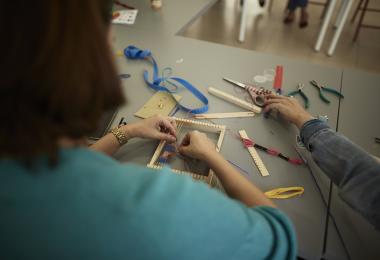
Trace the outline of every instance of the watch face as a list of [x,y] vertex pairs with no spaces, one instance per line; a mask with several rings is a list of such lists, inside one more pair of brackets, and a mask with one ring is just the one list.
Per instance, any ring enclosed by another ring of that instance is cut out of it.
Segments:
[[108,132],[117,113],[117,110],[114,110],[103,113],[98,123],[97,129],[93,133],[88,136],[88,139],[93,140],[97,140],[104,136]]

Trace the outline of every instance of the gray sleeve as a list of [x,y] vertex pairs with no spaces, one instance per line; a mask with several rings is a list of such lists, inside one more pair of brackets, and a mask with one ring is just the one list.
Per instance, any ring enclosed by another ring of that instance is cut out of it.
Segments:
[[345,202],[362,215],[380,231],[380,163],[373,158],[372,156],[343,136],[330,129],[325,123],[319,120],[314,119],[305,123],[301,130],[301,137],[307,149],[310,151],[315,162],[338,187],[340,196]]

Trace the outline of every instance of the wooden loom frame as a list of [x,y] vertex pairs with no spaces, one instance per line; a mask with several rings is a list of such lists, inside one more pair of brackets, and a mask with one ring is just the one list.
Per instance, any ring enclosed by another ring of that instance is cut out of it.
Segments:
[[[225,134],[226,130],[226,126],[224,125],[211,124],[193,120],[178,118],[173,117],[177,124],[182,123],[182,126],[191,126],[194,130],[198,130],[211,133],[219,133],[218,140],[216,146],[216,151],[219,152],[224,139]],[[186,175],[191,176],[194,180],[206,182],[209,186],[224,190],[219,180],[215,174],[212,169],[210,169],[207,176],[201,175],[200,174],[188,171],[184,171],[175,169],[171,169],[173,173],[182,175]],[[161,169],[164,168],[160,165],[155,164],[159,158],[160,154],[161,154],[166,143],[166,141],[162,140],[157,147],[150,161],[146,166],[153,169]]]

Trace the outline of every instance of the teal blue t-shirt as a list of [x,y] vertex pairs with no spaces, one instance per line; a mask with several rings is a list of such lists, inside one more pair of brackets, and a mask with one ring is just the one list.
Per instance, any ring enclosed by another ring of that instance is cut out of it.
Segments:
[[266,207],[249,208],[202,183],[194,182],[190,177],[171,174],[168,169],[157,171],[134,165],[123,165],[105,155],[82,148],[60,150],[58,166],[51,168],[45,159],[38,159],[32,171],[14,160],[0,160],[0,259],[124,259],[216,259],[294,259],[296,255],[296,241],[293,227],[287,217],[277,209]]

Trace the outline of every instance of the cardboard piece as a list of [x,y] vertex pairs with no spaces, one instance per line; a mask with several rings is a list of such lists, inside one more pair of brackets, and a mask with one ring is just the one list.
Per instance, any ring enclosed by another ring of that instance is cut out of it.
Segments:
[[148,118],[157,114],[164,116],[168,116],[170,113],[175,107],[177,103],[182,97],[178,95],[173,94],[173,95],[167,92],[161,91],[159,91],[154,94],[134,115],[137,117],[144,118],[142,119]]

